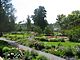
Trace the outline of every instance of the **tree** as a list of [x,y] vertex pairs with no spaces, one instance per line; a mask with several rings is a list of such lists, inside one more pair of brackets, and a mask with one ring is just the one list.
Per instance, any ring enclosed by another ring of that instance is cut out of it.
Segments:
[[42,30],[43,31],[48,24],[47,20],[45,20],[46,15],[46,11],[44,7],[42,6],[38,6],[40,7],[34,10],[34,15],[32,15],[32,20],[34,21],[34,25],[37,26],[39,26]]
[[60,14],[62,15],[57,15],[57,20],[56,18],[57,22],[56,25],[58,23],[61,28],[61,29],[65,29],[65,24],[64,26],[65,22],[64,21],[66,17],[64,14]]
[[3,32],[10,31],[14,30],[15,24],[15,18],[14,13],[14,9],[11,2],[10,1],[12,0],[0,0],[0,32]]
[[30,31],[31,29],[31,21],[29,16],[28,15],[27,22],[27,30]]
[[71,12],[73,13],[67,14],[69,15],[65,17],[64,15],[58,15],[57,20],[56,24],[57,22],[59,24],[62,31],[65,35],[69,35],[67,36],[69,37],[71,41],[80,41],[80,33],[79,35],[80,31],[80,11],[78,10],[74,11]]

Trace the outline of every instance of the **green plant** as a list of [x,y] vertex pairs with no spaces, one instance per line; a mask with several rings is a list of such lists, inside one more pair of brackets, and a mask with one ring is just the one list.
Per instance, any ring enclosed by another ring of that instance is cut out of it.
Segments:
[[33,40],[28,43],[29,47],[33,47],[38,50],[40,50],[44,49],[44,44],[41,42],[35,41],[37,40]]
[[10,51],[10,48],[8,47],[4,47],[2,50],[4,53]]
[[77,55],[79,59],[80,57],[80,45],[78,45],[74,48],[76,48],[76,57]]
[[40,37],[35,37],[35,40],[44,41],[48,41],[48,39],[44,36]]
[[68,47],[65,51],[65,56],[72,57],[74,56],[74,54],[71,48],[72,47]]
[[46,56],[38,55],[36,59],[37,60],[49,60],[45,57]]
[[38,54],[38,53],[33,50],[31,51],[25,51],[24,54],[25,60],[47,60],[47,58],[43,56]]
[[66,35],[68,35],[70,41],[75,42],[80,42],[80,27],[76,26],[77,27],[73,27],[73,28],[69,30],[65,30]]
[[54,50],[53,54],[58,56],[63,57],[65,53],[63,50]]

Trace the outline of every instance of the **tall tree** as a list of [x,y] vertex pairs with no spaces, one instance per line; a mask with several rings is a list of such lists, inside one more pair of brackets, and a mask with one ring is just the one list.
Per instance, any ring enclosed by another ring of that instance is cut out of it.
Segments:
[[40,7],[34,10],[34,15],[32,15],[32,20],[34,21],[34,25],[39,26],[42,30],[43,31],[47,25],[48,23],[46,19],[45,20],[46,15],[46,11],[44,7],[42,6],[38,6]]
[[62,15],[57,15],[57,19],[56,19],[58,24],[60,25],[61,29],[65,29],[64,21],[66,17],[64,14],[60,14]]
[[31,29],[31,23],[30,16],[28,16],[27,19],[27,30],[30,31]]
[[0,32],[10,31],[13,30],[15,23],[15,22],[14,9],[12,5],[11,0],[0,0]]

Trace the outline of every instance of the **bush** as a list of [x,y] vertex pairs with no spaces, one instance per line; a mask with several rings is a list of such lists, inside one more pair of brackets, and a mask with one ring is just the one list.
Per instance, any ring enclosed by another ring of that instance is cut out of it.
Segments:
[[51,26],[46,26],[48,27],[45,27],[44,32],[46,35],[47,36],[49,36],[53,35],[53,29],[49,27]]
[[33,51],[28,51],[24,52],[24,54],[25,60],[47,60],[47,58],[43,56],[38,54],[38,53],[32,50]]
[[69,39],[71,40],[69,41],[76,42],[80,42],[80,27],[75,27],[69,30],[66,30],[65,32],[67,36],[68,34]]
[[10,51],[10,48],[8,47],[4,47],[2,50],[4,53]]
[[10,58],[11,59],[16,58],[20,58],[21,56],[21,54],[18,49],[14,48],[12,48],[4,47],[3,50],[3,54],[6,59]]
[[35,47],[35,49],[40,50],[44,49],[44,44],[41,42],[40,42],[33,40],[32,42],[31,40],[29,44],[28,42],[29,47]]
[[38,33],[41,34],[42,33],[42,29],[38,26],[34,26],[33,31]]
[[63,57],[65,53],[63,50],[56,50],[52,53],[57,56]]
[[58,38],[58,41],[63,42],[65,42],[64,38]]
[[78,57],[79,59],[80,57],[80,46],[79,44],[76,48],[76,54]]
[[36,60],[49,60],[44,56],[40,55],[38,56],[37,56]]
[[72,51],[71,47],[70,47],[66,49],[65,52],[65,56],[69,57],[73,57],[74,55],[73,51]]

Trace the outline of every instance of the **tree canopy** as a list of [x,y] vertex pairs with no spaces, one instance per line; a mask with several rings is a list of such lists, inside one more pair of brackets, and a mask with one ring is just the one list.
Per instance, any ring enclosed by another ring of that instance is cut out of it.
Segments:
[[75,41],[79,41],[80,37],[80,11],[78,10],[74,11],[73,10],[71,14],[68,14],[68,16],[66,16],[62,14],[57,16],[57,22],[55,23],[58,23],[61,28],[61,32],[62,32],[67,35],[68,35],[70,39]]
[[47,12],[43,6],[39,6],[39,8],[36,8],[34,11],[34,15],[32,15],[32,20],[34,21],[34,25],[37,26],[38,26],[43,30],[44,30],[48,23],[46,19],[45,20],[46,16],[46,12]]
[[12,0],[0,0],[0,32],[3,32],[10,31],[14,30],[15,24],[15,18],[14,13],[15,9],[14,9],[12,4],[11,1]]

